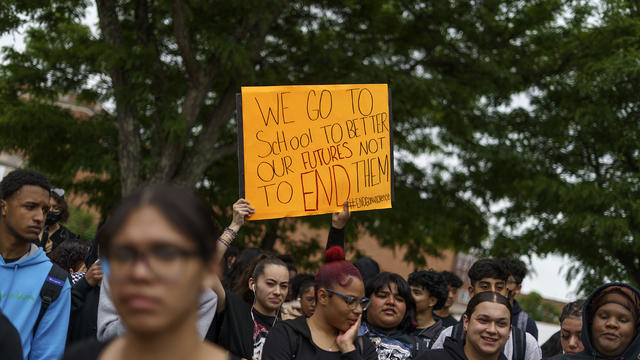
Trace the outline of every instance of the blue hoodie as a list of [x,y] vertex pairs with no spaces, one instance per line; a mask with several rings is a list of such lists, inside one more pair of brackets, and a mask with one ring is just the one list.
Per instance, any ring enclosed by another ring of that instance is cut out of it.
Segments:
[[19,332],[22,344],[24,359],[34,360],[45,359],[60,359],[64,351],[70,314],[71,300],[70,285],[67,279],[58,299],[50,305],[42,319],[34,337],[33,330],[41,305],[40,292],[43,284],[52,266],[51,262],[45,254],[43,250],[32,244],[29,252],[17,261],[7,264],[0,255],[0,308]]

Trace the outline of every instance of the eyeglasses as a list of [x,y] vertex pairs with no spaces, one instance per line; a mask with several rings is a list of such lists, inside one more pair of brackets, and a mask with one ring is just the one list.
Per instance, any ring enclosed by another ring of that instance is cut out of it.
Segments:
[[370,299],[366,297],[361,298],[353,297],[355,296],[346,295],[334,290],[326,288],[329,293],[342,297],[348,306],[351,310],[355,310],[359,305],[362,309],[362,311],[366,311],[370,303]]
[[126,278],[130,274],[134,264],[141,260],[155,277],[159,280],[173,280],[179,277],[183,271],[187,258],[200,256],[197,250],[187,250],[175,246],[165,245],[153,246],[149,251],[141,252],[129,246],[122,246],[111,249],[106,256],[109,261],[110,272],[113,278],[120,280]]

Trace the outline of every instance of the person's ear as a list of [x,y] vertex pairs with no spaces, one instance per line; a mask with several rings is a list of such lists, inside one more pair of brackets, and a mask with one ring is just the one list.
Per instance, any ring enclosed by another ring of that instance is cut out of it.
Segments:
[[329,298],[329,294],[327,290],[326,292],[326,289],[321,287],[321,288],[318,289],[316,296],[316,302],[317,304],[321,304],[326,306],[328,303]]
[[251,277],[250,279],[249,277],[248,284],[249,290],[253,291],[255,295],[255,289],[256,285],[255,280]]
[[437,304],[438,300],[436,297],[432,296],[431,295],[428,299],[428,307],[432,308]]
[[463,329],[465,333],[467,332],[469,321],[469,316],[466,314],[464,314],[462,318],[463,322]]
[[469,297],[472,298],[474,295],[474,287],[470,285],[468,288]]
[[0,200],[0,212],[2,216],[6,216],[7,214],[8,204],[6,200]]
[[522,285],[523,284],[519,284],[515,287],[514,292],[514,296],[519,295],[521,293]]

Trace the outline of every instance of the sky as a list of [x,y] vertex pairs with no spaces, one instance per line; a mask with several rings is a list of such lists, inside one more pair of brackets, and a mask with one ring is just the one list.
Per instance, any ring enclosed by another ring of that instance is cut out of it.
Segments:
[[523,282],[523,287],[522,292],[527,293],[534,291],[538,292],[545,298],[567,302],[578,299],[577,292],[578,282],[577,278],[569,284],[565,279],[566,271],[571,263],[569,258],[556,255],[552,255],[545,258],[533,257],[532,262],[532,266],[533,272],[528,275]]
[[[536,291],[546,298],[568,302],[577,299],[576,290],[578,284],[576,280],[570,284],[565,281],[565,273],[570,260],[567,258],[556,255],[552,255],[544,258],[532,257],[531,269],[530,273],[523,282],[523,293],[527,293],[532,291]],[[19,50],[24,50],[23,32],[12,33],[0,37],[0,47],[5,46],[13,47]],[[90,23],[95,23],[97,17],[92,8],[87,15]],[[4,170],[0,169],[0,179]],[[527,263],[527,259],[521,259]],[[0,62],[2,62],[1,55]],[[520,101],[527,101],[523,99]]]

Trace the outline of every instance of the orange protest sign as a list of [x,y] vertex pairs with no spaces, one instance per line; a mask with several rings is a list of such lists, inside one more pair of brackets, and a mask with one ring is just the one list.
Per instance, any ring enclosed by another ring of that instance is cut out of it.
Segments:
[[351,211],[390,208],[393,195],[393,157],[391,131],[390,97],[387,84],[355,84],[348,85],[280,86],[242,87],[238,101],[239,127],[239,156],[240,192],[257,210],[250,220],[312,215],[340,211],[348,199]]

